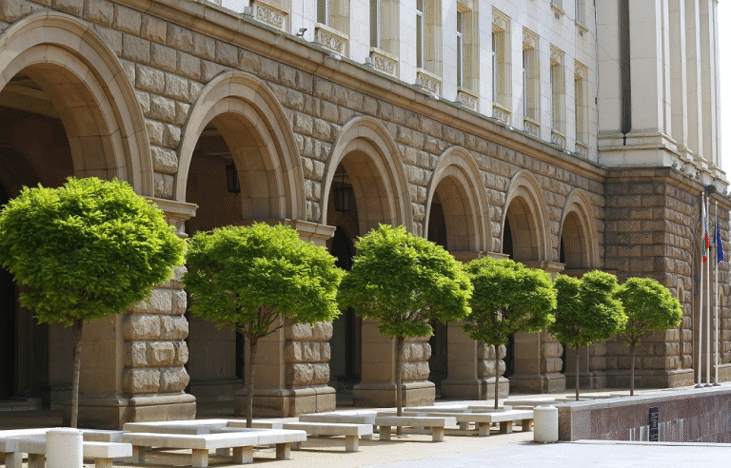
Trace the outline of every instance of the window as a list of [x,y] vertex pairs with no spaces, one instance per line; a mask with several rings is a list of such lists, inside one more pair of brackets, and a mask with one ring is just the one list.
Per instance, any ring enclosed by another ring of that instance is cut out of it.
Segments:
[[585,0],[575,0],[575,11],[576,23],[581,25],[585,25],[585,17],[586,13],[585,8]]
[[577,152],[580,152],[580,146],[586,147],[588,143],[588,93],[586,81],[587,69],[581,64],[577,62],[575,65],[574,79],[575,89],[575,125]]
[[[501,114],[509,108],[510,88],[509,35],[509,18],[497,10],[493,10],[492,39],[492,98],[494,105],[502,106],[503,110],[493,108],[494,116],[501,120],[506,121],[505,115]],[[494,115],[497,110],[499,115]]]
[[551,86],[551,105],[552,127],[554,132],[561,134],[565,132],[564,100],[565,88],[563,66],[562,64],[563,54],[552,48],[551,53],[550,82]]
[[330,25],[331,21],[331,11],[330,0],[317,0],[317,22],[326,25]]
[[464,86],[465,65],[464,28],[464,20],[462,11],[457,11],[457,30],[456,34],[457,38],[457,84],[459,88]]
[[425,60],[425,52],[424,29],[425,24],[424,5],[424,0],[417,0],[416,17],[416,64],[417,68],[424,68]]
[[370,43],[371,47],[382,49],[382,27],[381,23],[382,13],[382,5],[381,0],[371,0],[370,7]]
[[537,122],[539,119],[540,105],[540,78],[538,52],[537,47],[538,43],[538,39],[536,35],[525,29],[523,36],[523,51],[522,56],[523,78],[523,110],[524,118]]

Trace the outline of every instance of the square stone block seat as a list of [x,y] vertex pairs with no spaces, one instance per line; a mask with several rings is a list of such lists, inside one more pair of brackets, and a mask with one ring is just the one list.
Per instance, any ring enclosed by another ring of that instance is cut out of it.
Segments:
[[341,423],[364,424],[369,424],[375,427],[375,420],[378,412],[374,410],[357,410],[355,411],[345,411],[305,414],[299,416],[299,421],[304,422],[324,422]]
[[208,467],[208,454],[210,449],[215,449],[218,456],[228,456],[232,447],[234,463],[253,463],[253,450],[255,445],[276,445],[276,459],[289,459],[291,444],[305,441],[307,436],[305,431],[235,427],[228,427],[229,420],[202,420],[201,425],[196,420],[155,423],[126,423],[123,429],[130,431],[123,436],[123,440],[131,443],[133,447],[132,463],[144,463],[144,453],[148,447],[157,447],[181,449],[192,449],[193,466],[197,468]]
[[545,397],[547,398],[521,399],[512,399],[504,401],[504,406],[510,406],[514,409],[521,408],[521,409],[529,407],[533,408],[537,406],[541,406],[550,405],[556,404],[556,397]]
[[466,405],[436,405],[432,406],[404,407],[402,412],[415,413],[459,413],[470,412],[470,408]]
[[490,425],[494,423],[499,423],[500,427],[500,433],[511,433],[513,424],[517,422],[521,423],[523,432],[530,430],[533,420],[533,410],[508,410],[498,411],[492,410],[484,412],[458,413],[426,413],[427,416],[445,416],[454,417],[461,429],[467,430],[470,423],[474,424],[478,431],[479,436],[490,436]]
[[[28,453],[28,468],[44,468],[46,460],[46,429],[33,429],[29,430],[22,430],[0,431],[0,451],[5,452],[5,468],[22,468],[22,453]],[[114,459],[125,458],[131,456],[133,452],[131,445],[127,443],[104,441],[87,441],[86,430],[82,432],[84,438],[82,448],[84,458],[93,459],[97,468],[112,468]],[[89,431],[97,433],[88,437],[95,438],[118,438],[120,431]]]
[[[320,422],[288,422],[280,423],[284,429],[299,430],[303,430],[307,432],[308,436],[318,437],[329,436],[345,436],[345,448],[347,452],[357,452],[359,449],[359,438],[364,438],[368,439],[372,438],[373,432],[373,428],[372,424]],[[293,449],[300,449],[298,443]]]
[[380,440],[391,440],[391,427],[403,427],[430,428],[432,432],[432,440],[436,442],[444,441],[444,430],[445,426],[452,426],[457,424],[455,417],[435,416],[417,416],[413,415],[403,416],[394,416],[388,415],[386,416],[377,416],[375,422],[379,429]]

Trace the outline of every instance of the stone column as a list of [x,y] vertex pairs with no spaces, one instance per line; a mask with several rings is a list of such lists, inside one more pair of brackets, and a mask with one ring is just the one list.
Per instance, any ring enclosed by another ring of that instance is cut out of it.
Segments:
[[[329,372],[330,348],[329,341],[332,336],[332,325],[329,321],[313,325],[309,324],[288,325],[269,336],[259,341],[256,362],[254,384],[254,415],[264,417],[285,417],[308,413],[331,411],[335,409],[336,401],[335,389],[329,386]],[[235,393],[235,414],[246,415],[246,389],[242,388]]]
[[[79,406],[79,423],[81,427],[120,428],[126,421],[141,421],[191,419],[195,417],[195,397],[184,393],[189,378],[184,366],[188,359],[188,350],[184,340],[188,333],[188,323],[184,316],[188,300],[179,279],[186,271],[184,267],[178,267],[172,280],[155,288],[149,298],[122,314],[90,323],[84,327]],[[195,214],[195,205],[158,199],[151,199],[163,210],[169,223],[177,227],[179,236],[185,236],[182,229],[184,221]]]
[[[382,335],[376,330],[378,322],[371,320],[364,320],[362,328],[362,382],[354,386],[353,399],[355,406],[387,407],[396,405],[397,396],[396,391],[396,340]],[[404,345],[404,376],[403,380],[404,390],[403,398],[404,406],[414,406],[432,404],[435,398],[435,387],[433,383],[427,380],[429,375],[428,360],[431,352],[427,336],[413,339],[407,339]]]

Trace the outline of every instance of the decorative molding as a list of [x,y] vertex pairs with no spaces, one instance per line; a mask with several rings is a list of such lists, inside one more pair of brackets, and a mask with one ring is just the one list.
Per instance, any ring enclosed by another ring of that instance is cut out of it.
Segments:
[[538,39],[536,35],[528,30],[524,30],[523,35],[523,50],[530,50],[536,48]]
[[441,85],[442,83],[441,78],[434,74],[422,69],[417,69],[417,80],[419,80],[422,88],[438,96],[441,95]]
[[371,47],[370,52],[370,56],[373,67],[375,69],[391,76],[398,77],[398,65],[399,61],[398,57],[392,55],[378,48]]
[[503,32],[507,31],[509,23],[509,18],[505,15],[497,10],[493,9],[493,13],[492,32]]
[[558,65],[562,64],[563,58],[563,53],[557,49],[551,48],[550,55],[550,60],[552,65]]
[[471,92],[465,89],[459,88],[457,95],[458,99],[461,100],[462,106],[466,108],[470,109],[476,112],[478,111],[478,106],[479,100],[478,96]]
[[495,119],[508,125],[510,124],[511,116],[510,111],[496,103],[493,103],[493,110],[492,117]]
[[347,49],[349,37],[345,34],[324,24],[317,23],[315,27],[315,38],[324,48],[341,55],[347,56]]
[[536,122],[528,118],[524,118],[524,131],[528,134],[540,139],[540,125]]
[[566,137],[559,133],[554,130],[552,130],[551,135],[551,143],[561,148],[565,148],[566,146]]
[[587,73],[587,69],[582,65],[577,62],[575,64],[574,75],[575,73],[575,78],[578,79],[584,80],[586,77]]
[[258,2],[253,4],[254,10],[254,18],[259,21],[274,27],[283,31],[287,31],[286,24],[287,12]]
[[578,141],[577,141],[575,145],[575,153],[580,156],[583,157],[588,157],[588,148],[585,144]]

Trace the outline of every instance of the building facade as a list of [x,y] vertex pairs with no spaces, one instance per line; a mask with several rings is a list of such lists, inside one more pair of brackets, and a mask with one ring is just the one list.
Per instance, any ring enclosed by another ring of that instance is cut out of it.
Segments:
[[[553,273],[577,275],[601,268],[620,277],[650,276],[667,286],[684,306],[681,327],[653,335],[639,351],[637,381],[640,386],[679,386],[691,383],[702,364],[698,357],[701,298],[701,195],[706,192],[728,243],[728,182],[720,164],[717,4],[716,0],[403,0],[4,0],[0,10],[0,205],[26,185],[59,185],[70,175],[123,179],[159,206],[182,237],[215,227],[261,220],[291,225],[306,239],[327,247],[346,269],[352,260],[356,238],[381,223],[398,224],[445,247],[464,262],[485,255],[510,258]],[[196,399],[229,399],[243,387],[243,340],[187,313],[187,296],[179,281],[178,277],[155,289],[149,300],[119,316],[91,324],[84,335],[80,420],[109,428],[130,420],[193,417]],[[375,324],[346,311],[334,323],[286,327],[260,344],[255,404],[259,414],[286,415],[334,409],[337,396],[352,392],[354,403],[380,406],[395,403],[394,343],[376,333]],[[618,340],[572,353],[546,333],[515,335],[508,346],[496,350],[467,339],[458,323],[434,324],[434,338],[409,342],[406,352],[406,403],[426,403],[442,397],[482,398],[495,388],[494,358],[502,359],[499,389],[562,390],[577,358],[584,386],[619,386],[628,384],[628,352]],[[71,332],[59,326],[34,325],[31,312],[20,307],[12,277],[0,276],[0,398],[40,398],[52,406],[64,399],[71,381]],[[720,263],[720,379],[731,379],[731,320],[728,263]]]

